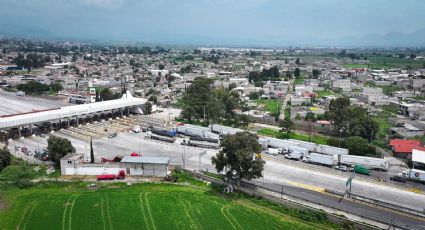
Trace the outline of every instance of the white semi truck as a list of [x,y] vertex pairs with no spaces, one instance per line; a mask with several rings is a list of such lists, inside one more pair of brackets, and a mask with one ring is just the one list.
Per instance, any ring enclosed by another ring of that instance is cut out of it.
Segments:
[[316,152],[329,155],[348,155],[349,153],[348,149],[335,147],[332,146],[319,144],[320,145],[317,145],[315,152]]
[[405,171],[404,171],[398,175],[409,180],[423,182],[425,182],[425,171],[416,169],[409,169]]
[[332,167],[332,166],[336,164],[336,160],[334,155],[328,155],[316,153],[311,153],[303,159],[308,163],[314,164],[318,164]]
[[351,155],[340,155],[339,158],[339,163],[345,165],[352,166],[357,165],[361,165],[367,168],[372,169],[378,169],[382,170],[387,171],[389,166],[389,161],[381,158],[368,157]]

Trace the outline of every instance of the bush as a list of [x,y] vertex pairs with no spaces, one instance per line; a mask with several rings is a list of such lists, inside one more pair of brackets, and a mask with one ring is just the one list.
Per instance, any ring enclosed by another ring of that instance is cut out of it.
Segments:
[[24,188],[32,186],[31,179],[35,178],[36,174],[32,167],[27,163],[25,162],[20,162],[19,164],[11,165],[5,168],[2,172],[0,178],[1,181],[5,181],[7,183],[14,185],[19,188]]

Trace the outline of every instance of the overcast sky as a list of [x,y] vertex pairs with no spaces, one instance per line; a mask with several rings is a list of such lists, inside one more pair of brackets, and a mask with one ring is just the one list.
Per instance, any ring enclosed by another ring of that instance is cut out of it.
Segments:
[[142,0],[0,0],[0,33],[32,36],[37,35],[51,37],[75,38],[109,40],[121,40],[166,43],[227,43],[278,44],[287,45],[331,43],[336,40],[351,37],[362,37],[369,34],[385,35],[394,32],[408,34],[425,29],[425,0],[419,0],[154,0],[150,1]]

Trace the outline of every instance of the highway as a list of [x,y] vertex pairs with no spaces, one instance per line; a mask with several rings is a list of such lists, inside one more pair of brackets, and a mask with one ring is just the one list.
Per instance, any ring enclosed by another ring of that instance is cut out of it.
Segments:
[[425,219],[423,218],[414,217],[401,213],[397,213],[393,211],[382,208],[378,208],[371,205],[359,203],[344,199],[338,196],[331,195],[321,192],[314,191],[312,190],[284,184],[280,184],[269,182],[267,179],[264,184],[261,180],[257,180],[252,183],[264,187],[279,193],[281,192],[283,187],[284,194],[291,196],[300,198],[311,201],[311,202],[334,208],[342,211],[355,214],[359,216],[370,218],[381,221],[385,223],[393,223],[394,225],[403,227],[407,229],[425,229]]

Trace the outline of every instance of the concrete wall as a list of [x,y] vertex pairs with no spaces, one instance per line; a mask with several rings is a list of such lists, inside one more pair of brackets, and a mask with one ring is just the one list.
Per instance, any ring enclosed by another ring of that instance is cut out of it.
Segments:
[[65,174],[63,175],[96,175],[109,174],[113,174],[117,175],[119,171],[123,169],[118,166],[116,167],[105,167],[91,166],[93,167],[88,166],[80,167],[82,166],[78,166],[74,168],[65,168]]

